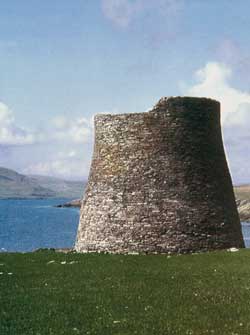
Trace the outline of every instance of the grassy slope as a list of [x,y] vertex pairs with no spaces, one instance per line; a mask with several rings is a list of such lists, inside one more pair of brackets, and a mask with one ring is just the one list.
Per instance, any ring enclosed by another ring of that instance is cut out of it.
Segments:
[[[142,256],[61,254],[56,253],[0,254],[0,269],[3,273],[0,277],[0,335],[56,334],[86,334],[109,335],[113,334],[174,335],[193,334],[197,335],[210,334],[220,335],[237,334],[250,334],[250,250],[242,250],[236,253],[222,252],[194,255],[173,256],[169,258],[163,255]],[[60,264],[61,261],[77,261],[73,264]],[[46,264],[54,259],[56,263]],[[13,276],[6,273],[12,272]]]
[[244,200],[250,200],[250,185],[241,185],[243,186],[238,186],[236,187],[235,185],[234,189],[235,195],[237,199]]

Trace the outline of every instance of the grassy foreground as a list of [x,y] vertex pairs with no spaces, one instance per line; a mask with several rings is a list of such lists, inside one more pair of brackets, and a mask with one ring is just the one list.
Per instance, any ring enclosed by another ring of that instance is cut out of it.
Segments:
[[30,335],[69,334],[123,335],[127,334],[160,335],[208,334],[221,335],[250,334],[250,250],[242,250],[238,252],[215,252],[207,254],[172,256],[157,255],[143,256],[133,256],[90,254],[86,255],[47,252],[20,254],[0,254],[0,335]]

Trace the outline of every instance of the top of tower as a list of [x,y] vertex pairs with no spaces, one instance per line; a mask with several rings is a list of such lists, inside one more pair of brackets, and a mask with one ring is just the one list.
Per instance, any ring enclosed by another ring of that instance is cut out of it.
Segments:
[[196,104],[203,105],[220,105],[220,103],[216,100],[210,98],[202,97],[179,96],[171,96],[169,97],[162,97],[154,106],[149,112],[153,112],[163,110],[161,109],[166,109],[171,106],[183,106],[188,104],[189,105],[198,105]]
[[139,115],[147,113],[156,112],[166,111],[167,109],[172,110],[173,110],[186,106],[190,107],[194,106],[196,110],[198,110],[208,106],[213,109],[216,108],[217,111],[219,109],[220,103],[216,100],[210,98],[202,97],[175,96],[171,96],[169,97],[163,97],[154,105],[152,109],[150,109],[146,112],[141,113],[133,113],[111,114],[98,114],[94,117],[96,117],[99,119],[103,119],[109,117],[107,118],[117,119],[117,117],[127,117],[130,115]]

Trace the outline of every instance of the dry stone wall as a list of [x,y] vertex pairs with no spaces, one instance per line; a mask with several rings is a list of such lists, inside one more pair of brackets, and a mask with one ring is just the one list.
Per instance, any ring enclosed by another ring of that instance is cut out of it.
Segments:
[[120,253],[141,252],[145,253],[192,252],[244,246],[231,179],[225,156],[222,139],[220,121],[220,102],[204,98],[172,97],[161,99],[151,111],[143,113],[112,115],[96,115],[95,120],[95,145],[89,178],[81,208],[80,220],[75,248],[79,252],[111,252]]

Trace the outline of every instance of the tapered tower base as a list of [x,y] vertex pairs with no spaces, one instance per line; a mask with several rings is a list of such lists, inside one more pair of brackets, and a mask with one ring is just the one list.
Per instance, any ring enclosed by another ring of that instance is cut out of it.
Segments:
[[223,147],[220,122],[220,104],[216,101],[204,98],[174,97],[170,98],[162,98],[152,110],[146,113],[111,115],[96,115],[95,120],[95,142],[93,158],[88,183],[82,205],[75,249],[79,252],[112,252],[117,253],[140,252],[147,253],[190,252],[212,250],[233,247],[244,247],[240,223],[237,211],[233,189]]

